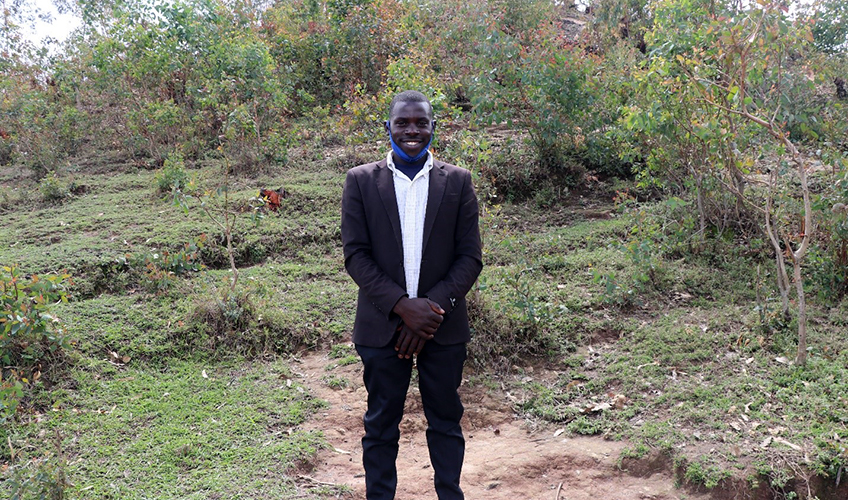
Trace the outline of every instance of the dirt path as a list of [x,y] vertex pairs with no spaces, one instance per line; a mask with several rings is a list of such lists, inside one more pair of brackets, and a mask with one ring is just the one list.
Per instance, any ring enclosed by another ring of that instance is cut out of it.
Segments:
[[[546,427],[530,431],[524,420],[515,418],[508,395],[478,387],[462,386],[461,393],[466,410],[462,425],[466,436],[466,455],[461,484],[468,499],[507,500],[655,499],[659,500],[684,498],[694,500],[707,498],[674,488],[674,478],[664,473],[657,473],[647,477],[635,477],[617,470],[616,461],[625,443],[589,437],[565,438],[563,434],[555,437],[556,429]],[[330,406],[306,424],[307,429],[321,429],[335,450],[321,450],[315,463],[315,469],[303,475],[317,482],[349,486],[354,492],[351,498],[364,499],[364,483],[361,455],[362,416],[365,410],[366,393],[361,380],[361,366],[357,364],[326,370],[335,361],[322,354],[309,354],[292,367],[301,381],[318,397],[328,402]],[[404,419],[401,424],[401,439],[398,466],[399,473],[398,500],[435,499],[425,437],[426,422],[417,388],[413,383],[407,401]],[[348,381],[345,388],[332,390],[324,380],[329,374]]]

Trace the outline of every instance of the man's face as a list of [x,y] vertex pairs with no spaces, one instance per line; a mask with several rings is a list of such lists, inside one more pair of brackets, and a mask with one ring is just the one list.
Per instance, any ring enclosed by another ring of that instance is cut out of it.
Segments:
[[425,102],[401,102],[396,105],[389,120],[388,131],[395,143],[409,156],[414,157],[421,152],[423,148],[427,146],[432,136],[434,123],[432,119],[432,112],[429,104]]

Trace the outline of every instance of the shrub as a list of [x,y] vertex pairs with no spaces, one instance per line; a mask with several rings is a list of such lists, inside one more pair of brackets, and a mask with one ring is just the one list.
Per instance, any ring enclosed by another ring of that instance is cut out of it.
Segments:
[[167,251],[148,253],[135,256],[135,261],[143,267],[143,283],[151,292],[160,292],[169,288],[173,282],[174,277],[189,271],[200,271],[204,266],[199,262],[198,249],[194,244],[186,244],[186,249],[172,254]]
[[167,193],[185,190],[189,184],[189,176],[185,169],[184,159],[182,153],[175,151],[168,155],[164,162],[163,167],[155,174],[154,178],[155,184],[159,193]]
[[45,201],[59,201],[71,195],[71,186],[58,176],[57,172],[53,172],[39,180],[39,190],[42,196]]
[[848,157],[835,160],[840,165],[840,173],[835,182],[829,184],[828,188],[818,198],[813,206],[819,220],[818,235],[810,255],[810,277],[819,298],[835,304],[848,293]]
[[42,88],[33,75],[32,80],[36,81],[36,85],[18,82],[19,88],[0,103],[0,116],[5,115],[3,124],[11,129],[0,137],[0,149],[6,149],[10,160],[31,168],[37,177],[41,177],[69,154],[74,152],[78,145],[78,121],[82,115],[76,108],[62,105],[57,94],[49,89]]
[[162,164],[169,151],[179,148],[189,157],[199,157],[226,138],[237,161],[235,167],[251,168],[268,157],[285,158],[285,143],[278,140],[285,130],[283,117],[288,113],[289,97],[292,93],[288,71],[291,60],[275,60],[268,44],[255,28],[254,9],[241,10],[217,1],[202,4],[178,2],[158,5],[145,12],[131,9],[122,12],[110,25],[106,34],[94,39],[90,76],[98,90],[111,104],[102,111],[118,124],[114,129],[127,131],[116,139],[133,151],[142,153],[152,159],[154,164]]
[[70,342],[60,322],[49,311],[51,305],[59,301],[67,302],[66,286],[71,282],[69,274],[22,277],[15,266],[4,266],[0,278],[0,359],[3,367],[0,375],[0,424],[13,416],[27,385],[41,378],[42,373],[52,368],[51,362],[57,360],[70,346]]
[[558,315],[561,309],[541,301],[529,294],[520,283],[522,278],[516,277],[514,283],[508,283],[507,286],[515,286],[503,298],[485,297],[485,289],[468,295],[468,305],[472,340],[469,344],[469,358],[472,363],[497,373],[504,373],[514,364],[523,358],[547,355],[553,352],[562,352],[568,349],[567,341],[547,329],[554,317]]
[[67,459],[61,447],[62,438],[58,430],[54,437],[56,452],[48,454],[40,459],[35,459],[24,464],[13,467],[11,476],[8,480],[11,491],[10,500],[27,500],[31,499],[46,500],[61,500],[66,498],[66,488],[71,486],[66,477]]
[[15,210],[20,210],[22,206],[26,205],[31,201],[32,195],[29,189],[23,188],[8,188],[0,186],[0,213],[7,212],[11,212]]
[[[526,144],[532,160],[518,166],[526,181],[518,185],[507,180],[514,176],[508,171],[502,176],[504,188],[499,194],[513,199],[528,198],[542,191],[536,201],[543,205],[554,202],[570,189],[584,182],[588,167],[599,168],[615,157],[618,147],[613,137],[606,134],[606,127],[618,120],[621,97],[608,92],[594,81],[599,64],[581,49],[570,45],[555,35],[556,27],[549,21],[537,17],[531,29],[513,29],[506,15],[499,26],[493,26],[483,41],[479,42],[480,56],[474,60],[481,75],[470,82],[475,119],[487,124],[503,123],[526,134]],[[609,173],[627,171],[620,165],[609,168]],[[540,3],[534,3],[541,10],[547,8]],[[522,2],[525,7],[535,2]]]
[[210,297],[198,301],[191,317],[191,323],[196,333],[200,334],[200,338],[189,342],[200,343],[199,347],[206,349],[212,352],[255,356],[275,348],[267,330],[262,323],[262,318],[257,315],[257,308],[248,292],[240,290],[233,292],[228,290],[220,295],[215,291]]
[[141,282],[143,286],[152,292],[163,292],[172,286],[175,277],[191,272],[198,272],[205,268],[201,261],[200,253],[204,246],[207,235],[203,234],[191,242],[185,243],[179,251],[160,250],[122,255],[114,260],[101,265],[102,271],[107,275],[106,279],[111,280],[121,273],[126,271]]
[[[378,140],[386,135],[382,122],[388,119],[388,111],[391,100],[396,94],[406,90],[417,90],[423,93],[430,101],[436,119],[447,123],[459,115],[458,109],[450,105],[443,82],[435,74],[427,61],[427,56],[413,50],[413,55],[392,60],[387,66],[386,85],[376,95],[363,85],[356,85],[352,94],[344,105],[348,115],[341,120],[351,130],[346,136],[349,143],[354,144]],[[438,136],[434,136],[434,146],[438,146]]]

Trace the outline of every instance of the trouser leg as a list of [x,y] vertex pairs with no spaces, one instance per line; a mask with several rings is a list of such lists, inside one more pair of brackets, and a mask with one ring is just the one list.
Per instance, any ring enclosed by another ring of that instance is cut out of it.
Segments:
[[399,424],[402,418],[405,400],[411,376],[412,359],[398,359],[393,342],[382,348],[374,348],[357,345],[356,349],[364,365],[364,383],[368,393],[367,408],[364,418],[365,434],[362,441],[366,486],[366,499],[371,500],[390,500],[394,498],[397,484],[397,475],[396,462],[399,446]]
[[460,424],[464,409],[457,391],[461,383],[463,365],[466,358],[466,344],[458,344],[443,346],[429,340],[417,359],[420,391],[424,410],[428,423],[426,434],[431,462],[435,475],[434,479],[435,487],[439,500],[462,500],[464,497],[459,485],[465,449],[465,443]]

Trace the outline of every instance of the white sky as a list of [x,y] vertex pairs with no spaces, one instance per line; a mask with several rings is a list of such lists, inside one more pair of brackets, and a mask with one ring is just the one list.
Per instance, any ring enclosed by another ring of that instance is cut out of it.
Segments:
[[51,37],[57,39],[60,43],[66,40],[69,34],[75,29],[81,25],[81,20],[70,14],[59,14],[50,0],[33,0],[34,4],[40,9],[45,12],[49,12],[53,19],[49,24],[38,20],[33,30],[28,27],[23,27],[23,32],[28,39],[37,45],[41,45],[46,37]]

